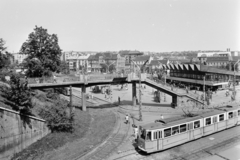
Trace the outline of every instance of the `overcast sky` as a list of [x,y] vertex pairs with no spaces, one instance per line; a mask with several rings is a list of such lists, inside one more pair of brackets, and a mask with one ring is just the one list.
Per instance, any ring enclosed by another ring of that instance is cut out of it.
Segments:
[[64,51],[109,51],[128,50],[155,51],[159,52],[168,51],[201,50],[225,50],[230,47],[233,50],[240,50],[240,0],[0,0],[0,38],[4,39],[9,52],[18,52],[23,42],[27,40],[28,36],[33,30],[36,25],[47,29],[50,34],[54,33],[58,35],[60,48]]

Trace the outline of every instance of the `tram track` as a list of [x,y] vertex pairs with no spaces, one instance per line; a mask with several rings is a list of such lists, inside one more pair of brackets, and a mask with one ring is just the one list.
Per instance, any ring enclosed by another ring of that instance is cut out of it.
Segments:
[[[119,113],[117,112],[114,113],[117,114],[118,120],[119,125],[118,128],[115,133],[111,136],[104,142],[98,147],[94,150],[84,155],[80,155],[82,156],[75,159],[73,160],[98,160],[107,159],[108,156],[113,152],[123,143],[127,136],[130,128],[130,124],[125,125],[121,120],[121,117]],[[123,129],[125,131],[122,133]]]

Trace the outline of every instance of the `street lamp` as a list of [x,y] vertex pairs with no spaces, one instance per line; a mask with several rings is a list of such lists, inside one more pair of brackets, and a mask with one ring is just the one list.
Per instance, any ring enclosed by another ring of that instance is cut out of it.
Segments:
[[142,108],[141,95],[141,69],[135,62],[131,60],[133,63],[133,64],[137,66],[139,70],[139,121],[142,121]]
[[233,100],[235,100],[236,92],[235,85],[236,81],[235,83],[236,79],[235,70],[235,65],[239,63],[240,61],[240,59],[238,59],[236,63],[234,65],[234,76],[233,89]]

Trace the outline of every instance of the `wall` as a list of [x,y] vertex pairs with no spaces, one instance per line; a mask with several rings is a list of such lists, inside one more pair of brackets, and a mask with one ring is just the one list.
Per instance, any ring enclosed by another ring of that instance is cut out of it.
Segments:
[[48,129],[44,120],[35,117],[29,116],[24,116],[15,111],[0,107],[0,158],[1,160],[10,159],[13,154],[19,152],[30,145],[43,137],[49,133],[50,133],[50,130]]

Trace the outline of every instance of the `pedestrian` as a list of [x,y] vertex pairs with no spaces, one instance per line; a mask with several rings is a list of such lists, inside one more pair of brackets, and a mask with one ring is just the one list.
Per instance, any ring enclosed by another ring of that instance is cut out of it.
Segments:
[[118,95],[118,103],[120,106],[121,100],[120,102],[120,97]]
[[128,113],[125,118],[125,123],[128,124],[129,120]]
[[57,83],[56,78],[55,74],[54,76],[53,74],[53,83]]
[[161,118],[163,121],[164,118],[162,114],[161,113]]
[[138,137],[138,127],[136,125],[134,128],[134,136],[136,140]]

